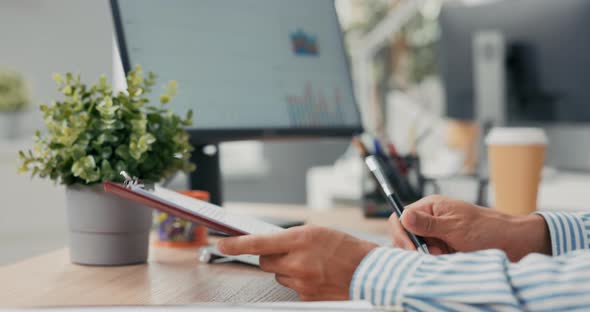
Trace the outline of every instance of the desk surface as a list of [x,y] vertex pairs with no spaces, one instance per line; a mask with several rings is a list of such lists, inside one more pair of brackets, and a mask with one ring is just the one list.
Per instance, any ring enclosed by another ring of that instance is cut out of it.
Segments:
[[[195,249],[172,249],[151,247],[148,263],[143,265],[116,267],[93,267],[70,264],[67,248],[62,249],[0,268],[0,307],[21,307],[87,305],[158,305],[187,304],[199,302],[215,302],[238,303],[266,301],[288,301],[297,300],[297,295],[291,290],[283,287],[276,283],[272,274],[262,272],[257,268],[239,264],[202,264],[197,261],[197,253]],[[290,206],[239,204],[228,204],[228,209],[255,215],[299,219],[305,219],[308,223],[364,231],[377,234],[387,233],[387,222],[382,219],[363,219],[360,209],[343,208],[324,211],[311,211],[298,206]]]

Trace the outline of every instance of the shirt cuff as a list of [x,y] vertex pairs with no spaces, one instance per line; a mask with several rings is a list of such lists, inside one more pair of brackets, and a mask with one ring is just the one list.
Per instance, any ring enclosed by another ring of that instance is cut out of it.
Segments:
[[403,294],[421,261],[422,255],[417,252],[384,247],[379,247],[372,250],[362,261],[355,271],[350,286],[350,296],[351,300],[363,300],[370,301],[373,305],[384,306],[396,306],[401,304]]
[[552,255],[557,256],[568,253],[575,250],[589,248],[589,243],[588,234],[582,218],[576,215],[560,212],[535,212],[535,214],[542,216],[545,220],[549,230],[552,247]]

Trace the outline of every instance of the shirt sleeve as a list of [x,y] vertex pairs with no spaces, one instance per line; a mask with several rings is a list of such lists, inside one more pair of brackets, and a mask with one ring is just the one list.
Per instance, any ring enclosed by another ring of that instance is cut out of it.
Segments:
[[542,216],[545,220],[549,229],[552,246],[552,253],[555,257],[575,250],[584,249],[590,249],[590,213],[574,214],[559,212],[536,212],[535,214]]
[[543,311],[586,310],[590,308],[590,250],[578,250],[556,257],[552,257],[539,254],[531,254],[516,263],[511,263],[501,250],[488,250],[470,253],[462,253],[440,256],[423,255],[416,252],[384,247],[375,249],[365,257],[355,272],[350,289],[351,300],[367,300],[378,306],[386,307],[400,306],[409,311]]

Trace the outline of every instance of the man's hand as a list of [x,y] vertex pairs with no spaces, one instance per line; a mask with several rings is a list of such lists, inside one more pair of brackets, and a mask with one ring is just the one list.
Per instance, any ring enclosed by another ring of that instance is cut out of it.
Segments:
[[424,237],[432,254],[446,254],[460,251],[465,252],[494,248],[504,250],[511,261],[517,261],[528,254],[533,252],[551,254],[550,241],[546,223],[541,216],[535,215],[516,217],[501,213],[493,209],[488,209],[441,196],[430,196],[406,207],[400,222],[394,214],[389,220],[392,227],[394,246],[410,250],[415,248],[404,229]]
[[295,290],[302,300],[345,300],[349,298],[349,289],[353,273],[364,257],[377,245],[370,242],[364,241],[338,231],[315,226],[302,226],[292,228],[273,235],[250,235],[227,238],[220,241],[218,247],[222,253],[230,255],[249,254],[260,255],[260,266],[263,271],[275,273],[277,282],[284,286]]

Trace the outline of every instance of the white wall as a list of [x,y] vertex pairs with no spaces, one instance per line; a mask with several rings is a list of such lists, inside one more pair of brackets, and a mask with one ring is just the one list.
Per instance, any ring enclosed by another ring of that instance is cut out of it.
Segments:
[[[30,85],[34,107],[35,108],[43,101],[47,101],[56,97],[55,85],[51,79],[52,73],[69,71],[82,74],[84,80],[96,80],[101,73],[110,77],[112,70],[112,25],[108,1],[102,0],[4,0],[0,2],[0,66],[22,72]],[[29,130],[39,127],[39,116],[29,116]]]
[[16,150],[30,145],[30,136],[34,130],[42,127],[40,115],[36,112],[39,103],[56,98],[55,84],[51,79],[52,73],[70,71],[81,74],[85,81],[97,79],[100,74],[105,74],[110,78],[112,70],[112,24],[108,1],[104,0],[0,0],[0,67],[5,67],[21,72],[29,82],[32,93],[34,111],[26,116],[23,139],[17,142],[0,142],[0,264],[30,256],[34,254],[65,245],[66,234],[63,189],[48,181],[30,180],[27,175],[16,176]]

